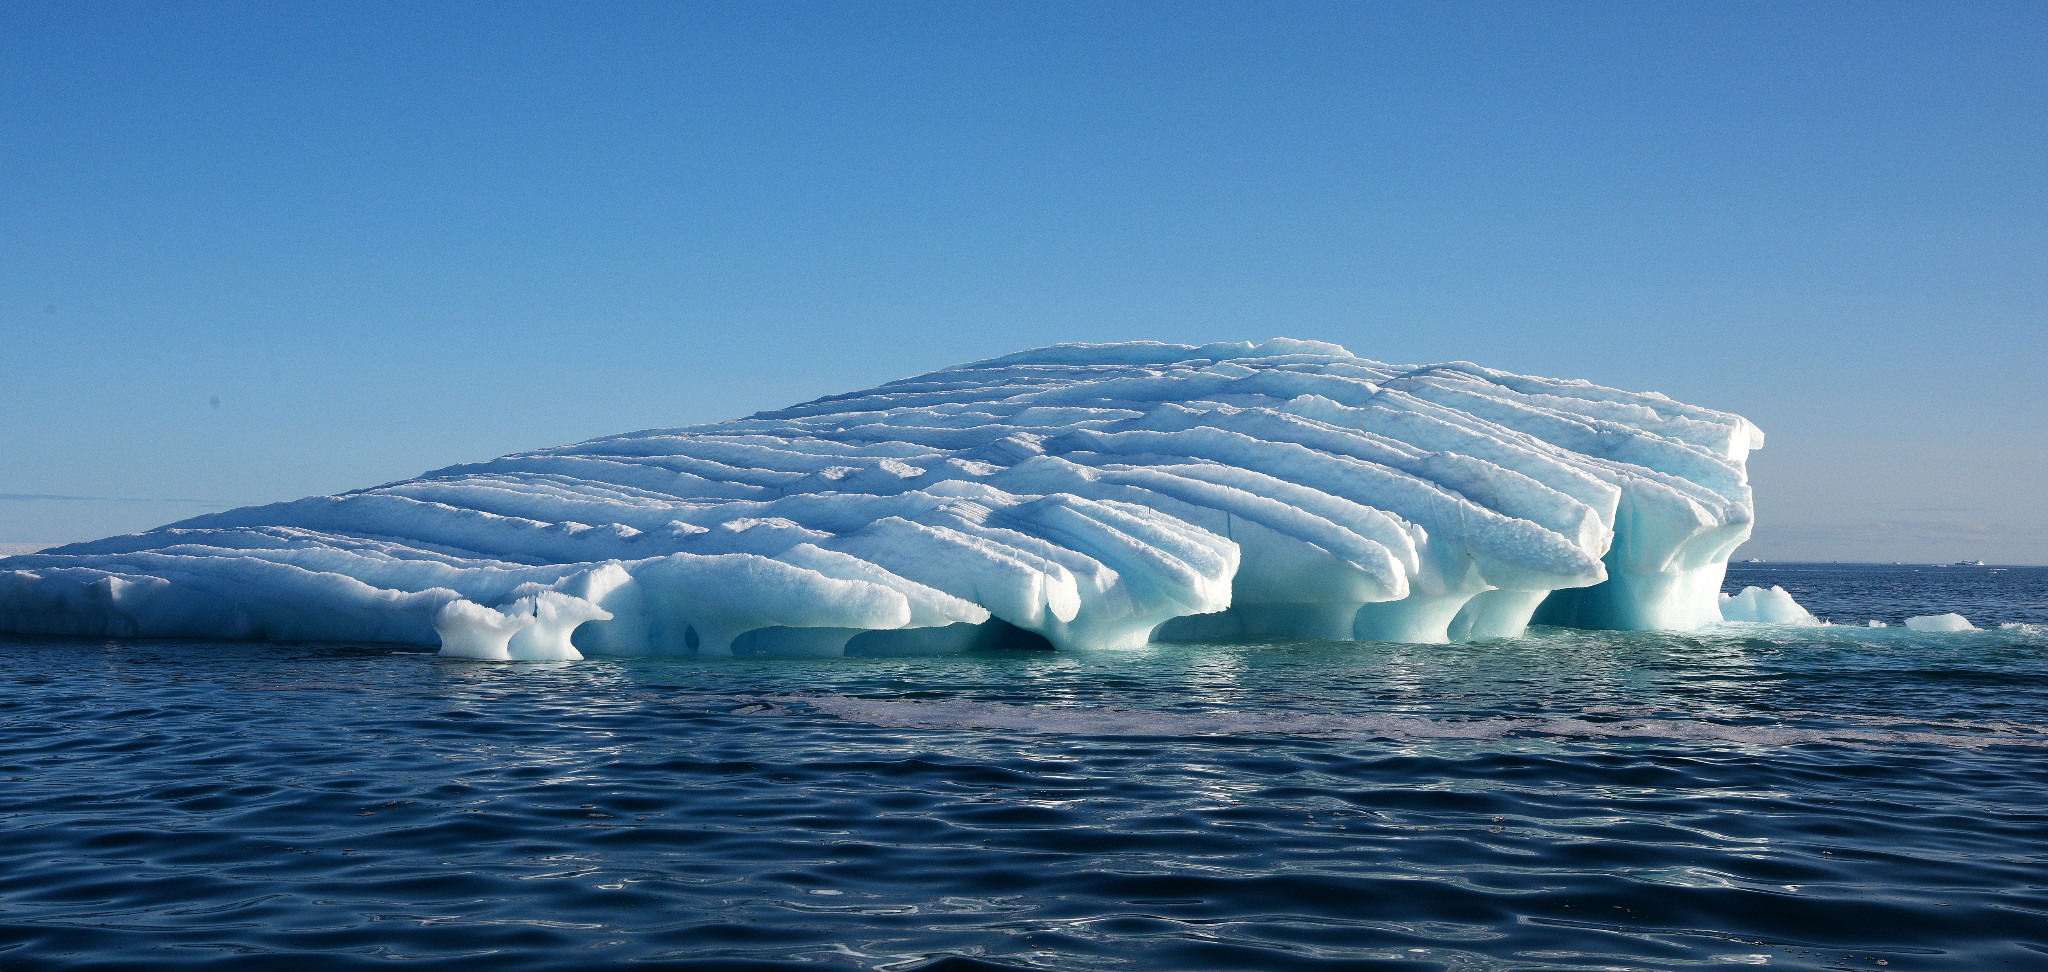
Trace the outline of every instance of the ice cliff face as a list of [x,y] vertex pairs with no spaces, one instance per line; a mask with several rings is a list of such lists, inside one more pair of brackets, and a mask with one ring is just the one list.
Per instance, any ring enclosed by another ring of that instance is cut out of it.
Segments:
[[1260,345],[1066,344],[960,366],[726,423],[633,433],[446,469],[372,489],[201,516],[155,530],[0,560],[0,630],[27,633],[438,643],[447,654],[481,658],[575,658],[584,652],[890,653],[1045,640],[1055,647],[1135,646],[1155,640],[1311,637],[1434,642],[1520,635],[1530,622],[1613,628],[1687,628],[1721,617],[1716,598],[1729,553],[1748,536],[1753,512],[1744,459],[1764,438],[1748,420],[1645,393],[1504,373],[1461,362],[1412,368],[1359,359],[1333,344],[1277,339]]

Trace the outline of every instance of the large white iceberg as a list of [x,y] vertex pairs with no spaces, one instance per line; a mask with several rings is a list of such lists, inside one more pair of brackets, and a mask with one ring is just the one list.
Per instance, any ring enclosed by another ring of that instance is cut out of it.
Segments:
[[1718,595],[1729,554],[1749,535],[1753,510],[1744,460],[1764,435],[1743,417],[1593,384],[1516,375],[1461,362],[1414,367],[1363,360],[1332,344],[1275,338],[1264,343],[1059,345],[960,366],[721,424],[637,432],[444,469],[371,489],[199,516],[163,528],[0,560],[0,630],[23,633],[416,643],[466,657],[560,659],[596,653],[884,653],[961,650],[991,643],[1113,648],[1166,640],[1312,637],[1430,642],[1520,636],[1530,622],[1621,629],[1688,629],[1721,617]]

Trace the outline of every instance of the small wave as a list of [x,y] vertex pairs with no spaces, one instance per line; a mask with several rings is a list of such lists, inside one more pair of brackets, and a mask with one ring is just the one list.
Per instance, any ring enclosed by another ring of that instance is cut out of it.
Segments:
[[[882,700],[837,696],[808,696],[787,700],[836,718],[890,728],[977,730],[1088,736],[1207,736],[1274,735],[1482,741],[1524,736],[1576,739],[1648,739],[1722,742],[1766,746],[1825,744],[1872,748],[1914,744],[1974,749],[1992,746],[2048,747],[2048,734],[2036,727],[1996,723],[1936,723],[1884,717],[1857,718],[1842,726],[1734,725],[1709,721],[1633,715],[1617,710],[1590,710],[1581,715],[1552,717],[1482,716],[1469,718],[1288,712],[1177,711],[1134,708],[1064,708],[962,700]],[[1774,715],[1843,721],[1843,717],[1826,713],[1779,712]]]

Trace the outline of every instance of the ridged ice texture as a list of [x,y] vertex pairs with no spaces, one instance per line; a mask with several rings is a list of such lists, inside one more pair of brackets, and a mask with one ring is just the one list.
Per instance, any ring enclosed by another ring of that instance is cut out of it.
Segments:
[[1262,343],[1060,345],[977,362],[721,424],[637,432],[444,469],[372,489],[200,516],[164,528],[0,561],[0,631],[419,643],[475,658],[579,658],[579,649],[618,653],[896,653],[1046,641],[1056,648],[1137,646],[1149,641],[1293,637],[1435,641],[1518,636],[1535,621],[1584,627],[1685,629],[1719,618],[1718,592],[1729,553],[1747,537],[1753,515],[1744,459],[1764,438],[1748,420],[1650,394],[1500,372],[1461,362],[1420,367],[1379,364],[1325,343],[1278,339]]

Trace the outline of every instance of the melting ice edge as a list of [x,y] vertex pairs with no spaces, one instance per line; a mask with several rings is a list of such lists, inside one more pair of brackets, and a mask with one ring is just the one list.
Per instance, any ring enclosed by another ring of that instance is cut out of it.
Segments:
[[[720,424],[642,431],[447,468],[370,489],[198,516],[167,527],[0,560],[0,630],[19,633],[439,644],[444,654],[487,659],[571,659],[597,653],[929,653],[1024,642],[1061,648],[1138,646],[1152,640],[1304,638],[1432,642],[1520,636],[1531,622],[1595,628],[1688,630],[1723,618],[1725,564],[1754,521],[1745,458],[1765,437],[1748,419],[1651,394],[1503,372],[1464,362],[1402,367],[1360,358],[1333,344],[1277,338],[1264,343],[1059,345],[980,361]],[[1779,590],[1728,600],[1729,618],[1790,621],[1806,615]]]

